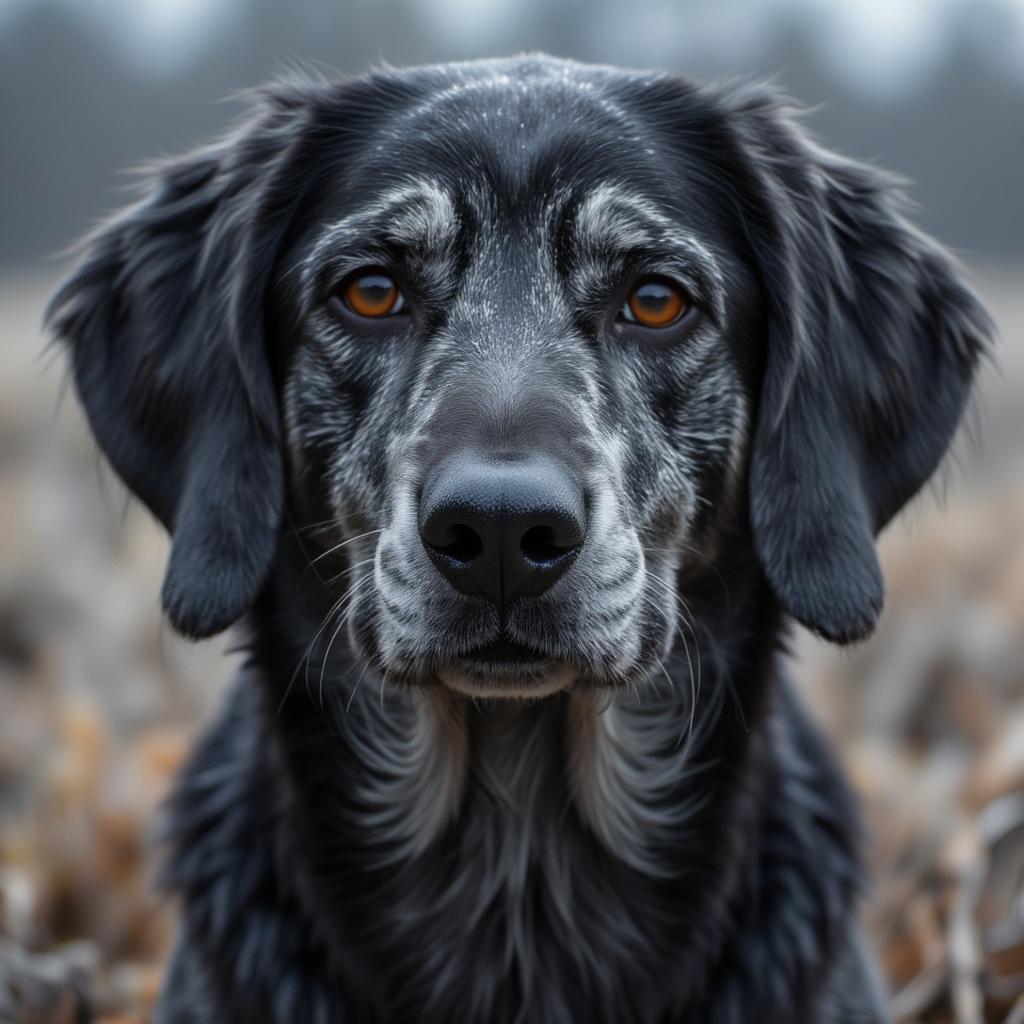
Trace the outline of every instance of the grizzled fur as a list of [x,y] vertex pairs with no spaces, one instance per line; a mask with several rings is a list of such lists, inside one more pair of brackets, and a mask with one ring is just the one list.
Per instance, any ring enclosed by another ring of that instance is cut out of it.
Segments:
[[[242,618],[249,663],[183,776],[168,812],[166,883],[182,897],[181,931],[157,1019],[162,1024],[388,1021],[835,1024],[885,1021],[884,1001],[857,932],[856,814],[840,774],[779,668],[787,614],[838,643],[868,634],[884,598],[873,536],[929,478],[955,430],[990,326],[947,254],[905,221],[891,180],[813,145],[780,97],[760,87],[704,88],[680,78],[530,57],[271,86],[235,133],[208,149],[151,169],[146,196],[87,240],[83,263],[53,300],[48,321],[70,349],[78,391],[107,458],[174,538],[162,599],[171,622],[186,636],[210,635]],[[482,448],[510,455],[527,449],[573,465],[587,491],[587,541],[557,585],[506,609],[456,591],[433,566],[416,534],[422,482],[451,451]],[[453,664],[503,632],[561,667],[535,682],[539,700],[468,699],[450,685]],[[340,283],[362,266],[386,267],[401,285],[409,311],[381,321],[358,321],[336,301]],[[617,316],[633,282],[652,273],[679,281],[692,307],[674,327],[652,332]]]

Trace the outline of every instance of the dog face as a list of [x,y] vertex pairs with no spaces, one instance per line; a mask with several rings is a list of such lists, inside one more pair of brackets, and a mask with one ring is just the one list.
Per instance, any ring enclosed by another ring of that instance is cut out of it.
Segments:
[[628,135],[638,113],[557,76],[523,83],[502,74],[457,78],[368,132],[357,159],[332,183],[331,201],[305,214],[301,241],[287,252],[273,301],[296,344],[282,402],[293,480],[318,490],[300,518],[324,522],[323,545],[350,542],[352,596],[345,613],[359,651],[395,679],[443,683],[474,695],[541,694],[567,685],[635,683],[670,646],[682,613],[674,590],[680,552],[693,550],[701,557],[736,506],[752,399],[740,368],[749,355],[756,289],[698,188],[687,184],[684,159],[668,160],[656,133]]
[[844,642],[872,629],[883,597],[872,537],[932,472],[957,424],[989,322],[945,254],[903,221],[889,181],[813,146],[774,96],[762,90],[707,91],[677,79],[529,58],[374,75],[348,84],[278,87],[226,143],[156,171],[154,191],[90,241],[87,259],[54,300],[50,322],[72,346],[77,385],[102,446],[126,481],[170,528],[175,539],[163,599],[172,623],[192,636],[223,629],[252,603],[274,558],[286,506],[319,555],[342,559],[328,628],[395,682],[442,685],[476,696],[541,696],[565,687],[630,685],[651,672],[685,629],[686,574],[745,535],[783,608],[823,635]]

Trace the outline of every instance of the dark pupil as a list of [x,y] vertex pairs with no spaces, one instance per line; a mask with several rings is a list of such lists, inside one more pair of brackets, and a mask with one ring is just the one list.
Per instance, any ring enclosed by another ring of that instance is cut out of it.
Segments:
[[657,315],[663,312],[671,300],[671,292],[666,286],[658,284],[647,284],[638,289],[636,296],[636,301],[646,312]]
[[358,287],[365,301],[372,306],[380,306],[386,303],[390,295],[392,288],[391,280],[383,275],[369,275],[358,280]]

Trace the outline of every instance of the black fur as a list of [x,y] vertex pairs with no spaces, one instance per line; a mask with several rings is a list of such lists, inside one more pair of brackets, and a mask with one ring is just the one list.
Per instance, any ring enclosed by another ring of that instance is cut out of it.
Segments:
[[[873,537],[931,475],[956,428],[991,325],[946,253],[907,224],[889,178],[815,147],[774,92],[761,88],[706,89],[672,76],[593,68],[541,57],[376,73],[355,80],[274,85],[224,143],[151,170],[145,198],[87,239],[84,261],[53,299],[47,320],[71,351],[76,384],[102,450],[174,537],[163,597],[169,619],[186,636],[208,636],[242,618],[250,662],[183,776],[168,810],[166,884],[183,898],[180,936],[156,1020],[161,1024],[381,1021],[563,1021],[830,1024],[886,1021],[884,1001],[854,919],[859,880],[855,810],[842,778],[779,667],[786,613],[838,643],[868,634],[884,599]],[[424,476],[450,448],[488,443],[542,449],[577,465],[604,531],[548,596],[524,599],[500,626],[484,600],[455,598],[402,526]],[[571,672],[573,682],[538,700],[465,699],[444,683],[446,670],[503,629]],[[694,302],[682,325],[655,336],[611,316],[636,276],[677,269]],[[415,312],[363,326],[337,317],[337,283],[356,266],[392,265]]]

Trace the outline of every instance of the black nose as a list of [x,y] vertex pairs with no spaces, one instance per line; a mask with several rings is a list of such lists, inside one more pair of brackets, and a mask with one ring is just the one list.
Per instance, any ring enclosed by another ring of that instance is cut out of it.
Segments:
[[425,483],[420,506],[420,535],[425,548],[444,576],[462,593],[487,597],[503,609],[516,598],[544,593],[570,567],[585,538],[585,512],[582,488],[567,471],[548,459],[529,458],[512,462],[494,462],[467,455],[448,461]]

